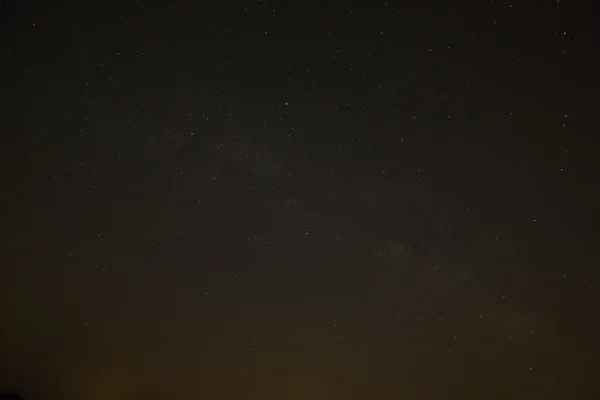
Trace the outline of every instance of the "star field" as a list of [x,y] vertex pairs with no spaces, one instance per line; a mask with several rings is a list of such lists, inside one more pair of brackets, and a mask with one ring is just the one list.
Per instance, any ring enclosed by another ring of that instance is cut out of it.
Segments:
[[155,5],[143,2],[55,5],[0,2],[2,57],[1,171],[2,251],[0,274],[0,390],[20,392],[26,399],[249,398],[395,398],[504,399],[595,398],[600,391],[599,294],[598,200],[600,131],[596,100],[600,87],[597,9],[589,2],[531,1],[475,1],[468,4],[377,2],[357,6],[341,3],[230,2],[205,5],[182,1]]

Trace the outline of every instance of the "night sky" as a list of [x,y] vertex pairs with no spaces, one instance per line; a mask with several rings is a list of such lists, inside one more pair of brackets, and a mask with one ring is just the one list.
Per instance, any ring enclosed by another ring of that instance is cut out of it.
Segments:
[[600,112],[600,36],[598,7],[591,1],[477,1],[363,2],[359,7],[343,1],[146,2],[136,1],[61,4],[0,1],[0,181],[0,391],[20,392],[25,399],[99,400],[104,399],[586,399],[600,395]]

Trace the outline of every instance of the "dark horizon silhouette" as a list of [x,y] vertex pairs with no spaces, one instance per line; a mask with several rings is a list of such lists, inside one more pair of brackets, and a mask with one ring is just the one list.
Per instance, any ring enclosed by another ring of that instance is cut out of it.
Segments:
[[7,392],[9,393],[0,393],[0,400],[24,400],[19,394],[11,392]]

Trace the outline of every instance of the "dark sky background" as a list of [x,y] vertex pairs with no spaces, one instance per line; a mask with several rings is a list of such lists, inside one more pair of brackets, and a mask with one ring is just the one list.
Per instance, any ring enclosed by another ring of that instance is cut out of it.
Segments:
[[363,2],[360,7],[344,2],[213,2],[209,8],[201,2],[116,2],[65,4],[4,1],[0,3],[1,82],[0,154],[2,190],[0,194],[0,390],[21,392],[26,399],[388,399],[507,399],[596,398],[600,392],[600,222],[598,210],[600,175],[600,44],[598,7],[591,1],[477,1]]

